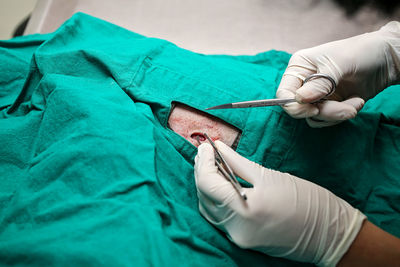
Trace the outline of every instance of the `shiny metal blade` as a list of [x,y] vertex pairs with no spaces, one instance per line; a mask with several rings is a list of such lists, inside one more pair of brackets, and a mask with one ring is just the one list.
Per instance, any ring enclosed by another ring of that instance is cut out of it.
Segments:
[[287,99],[268,99],[260,100],[248,101],[232,103],[232,108],[241,108],[258,107],[271,106],[282,105],[293,102],[297,102],[296,101],[294,98],[291,98]]
[[232,108],[232,103],[228,104],[226,104],[210,107],[205,109],[207,110],[222,109],[227,109]]
[[238,102],[220,105],[208,108],[206,110],[220,109],[239,108],[261,107],[268,106],[284,105],[288,103],[295,102],[296,102],[295,98],[289,98],[287,99],[272,99],[256,100],[250,101]]

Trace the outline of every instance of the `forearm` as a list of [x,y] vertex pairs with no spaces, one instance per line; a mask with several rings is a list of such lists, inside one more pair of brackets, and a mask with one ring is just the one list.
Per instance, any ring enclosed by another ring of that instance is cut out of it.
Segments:
[[358,235],[347,252],[339,262],[338,266],[400,266],[400,239],[384,231],[368,221],[365,221]]

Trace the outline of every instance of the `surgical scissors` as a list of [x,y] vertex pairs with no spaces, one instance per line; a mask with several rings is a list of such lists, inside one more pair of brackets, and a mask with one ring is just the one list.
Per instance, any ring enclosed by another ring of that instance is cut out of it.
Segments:
[[[253,100],[251,101],[237,102],[219,105],[207,108],[205,109],[208,110],[218,109],[241,108],[260,107],[269,106],[281,105],[280,106],[287,104],[287,103],[296,102],[296,98],[290,98],[282,99],[276,98],[274,99]],[[309,76],[304,80],[303,84],[313,79],[318,78],[324,78],[330,81],[332,85],[330,92],[327,93],[324,98],[319,101],[315,102],[316,103],[327,99],[327,97],[333,94],[336,88],[336,83],[334,79],[330,76],[326,74],[318,73]]]
[[[217,166],[219,170],[232,185],[242,198],[242,199],[246,201],[247,197],[245,193],[243,188],[238,181],[233,171],[229,165],[227,163],[218,149],[215,144],[211,139],[206,133],[203,133],[206,138],[209,142],[213,148],[215,152],[215,163]],[[197,136],[197,141],[200,145],[201,144],[198,137]]]

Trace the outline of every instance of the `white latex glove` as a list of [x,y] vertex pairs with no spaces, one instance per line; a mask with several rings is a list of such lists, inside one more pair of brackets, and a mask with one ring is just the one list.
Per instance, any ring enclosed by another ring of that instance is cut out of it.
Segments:
[[229,238],[241,248],[255,249],[272,256],[282,257],[298,261],[309,262],[324,266],[335,266],[351,245],[361,228],[363,221],[366,217],[359,211],[327,190],[317,185],[289,174],[267,169],[241,156],[221,142],[215,141],[217,146],[236,174],[252,184],[254,188],[246,188],[247,201],[243,201],[235,189],[221,174],[215,165],[213,148],[207,142],[198,147],[198,153],[195,159],[195,175],[198,192],[200,212],[207,220],[227,234]]
[[[298,102],[288,104],[283,107],[288,114],[295,118],[307,118],[308,124],[312,127],[320,127],[332,125],[354,117],[363,106],[365,102],[387,87],[400,81],[400,22],[390,22],[378,31],[364,34],[350,38],[325,44],[315,47],[298,51],[291,58],[276,94],[278,98],[291,98],[295,97]],[[315,104],[303,104],[314,102],[324,97],[331,89],[331,83],[326,79],[315,79],[302,85],[305,78],[313,73],[322,73],[330,75],[337,83],[336,91],[329,99],[333,100]]]

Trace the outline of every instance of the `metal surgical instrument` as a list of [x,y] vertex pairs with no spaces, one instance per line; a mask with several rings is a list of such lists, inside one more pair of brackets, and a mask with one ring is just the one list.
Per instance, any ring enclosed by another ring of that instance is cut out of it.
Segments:
[[[238,181],[231,168],[227,163],[219,151],[215,144],[211,139],[206,133],[203,133],[206,138],[209,142],[213,148],[215,152],[215,163],[217,166],[219,170],[232,185],[242,198],[243,200],[247,200],[247,196],[246,195],[243,188]],[[199,138],[198,136],[197,140],[200,144]]]
[[[260,107],[269,106],[281,105],[280,106],[287,104],[287,103],[296,102],[296,98],[290,98],[284,99],[276,98],[274,99],[268,99],[248,101],[231,103],[219,105],[207,108],[205,109],[208,110],[218,109],[241,108]],[[324,98],[319,101],[326,100],[328,96],[332,95],[334,92],[336,88],[336,83],[334,79],[330,76],[326,74],[318,73],[309,76],[304,80],[303,84],[313,79],[318,78],[324,78],[330,81],[332,85],[330,93],[329,91]]]

